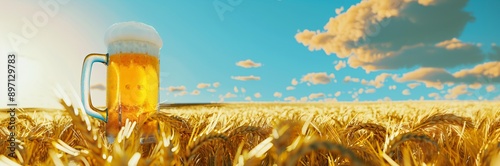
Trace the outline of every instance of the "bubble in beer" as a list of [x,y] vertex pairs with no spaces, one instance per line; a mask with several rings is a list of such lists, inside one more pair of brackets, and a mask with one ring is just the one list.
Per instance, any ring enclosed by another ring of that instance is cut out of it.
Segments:
[[159,56],[159,50],[162,46],[162,41],[157,31],[151,26],[143,23],[137,22],[123,22],[114,24],[108,28],[105,37],[105,42],[108,47],[109,54],[122,53],[144,53],[155,56]]

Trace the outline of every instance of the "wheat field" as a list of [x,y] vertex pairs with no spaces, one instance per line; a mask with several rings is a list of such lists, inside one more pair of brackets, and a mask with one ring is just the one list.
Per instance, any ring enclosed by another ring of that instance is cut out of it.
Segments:
[[50,115],[51,118],[24,113],[18,113],[16,122],[17,144],[15,148],[16,157],[9,157],[7,124],[9,119],[5,118],[1,123],[0,140],[0,165],[197,165],[275,165],[279,166],[306,165],[488,165],[500,165],[499,149],[500,127],[500,102],[385,102],[363,103],[271,103],[225,104],[161,108],[161,112],[151,116],[148,120],[158,120],[161,128],[156,136],[157,142],[150,144],[140,144],[139,139],[141,124],[128,122],[122,129],[116,141],[112,144],[108,144],[104,132],[105,123],[89,117],[72,105],[61,100],[61,104],[66,108],[59,113]]

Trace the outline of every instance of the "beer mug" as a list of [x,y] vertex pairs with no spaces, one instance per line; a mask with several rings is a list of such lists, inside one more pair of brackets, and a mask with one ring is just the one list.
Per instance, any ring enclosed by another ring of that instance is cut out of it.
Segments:
[[[108,142],[112,143],[121,129],[125,124],[126,120],[135,121],[139,124],[145,124],[141,129],[144,135],[141,136],[141,143],[154,142],[154,132],[158,130],[158,126],[157,122],[150,121],[146,122],[147,117],[159,110],[159,72],[160,68],[159,57],[160,50],[162,46],[162,41],[156,30],[151,26],[137,22],[124,22],[113,24],[107,31],[105,37],[108,53],[106,54],[91,54],[87,55],[83,63],[81,79],[81,95],[83,107],[88,115],[106,122],[106,133]],[[89,86],[92,66],[96,61],[107,65],[106,109],[98,109],[92,105]]]

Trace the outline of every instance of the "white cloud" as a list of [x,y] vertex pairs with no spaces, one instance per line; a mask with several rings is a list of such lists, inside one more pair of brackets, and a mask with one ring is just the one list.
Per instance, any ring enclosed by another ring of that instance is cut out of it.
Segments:
[[376,76],[374,80],[367,81],[366,85],[373,86],[377,88],[380,88],[384,86],[385,80],[389,77],[394,75],[387,73],[383,73],[381,74],[377,76]]
[[246,93],[246,89],[244,88],[240,88],[240,90],[242,93]]
[[289,90],[294,90],[296,88],[293,86],[290,86],[286,87],[286,90],[291,91]]
[[323,93],[313,93],[309,95],[309,99],[312,100],[313,100],[317,98],[324,98],[325,96],[325,94]]
[[381,100],[386,101],[392,101],[392,99],[391,98],[386,96],[387,97],[385,97]]
[[492,92],[496,90],[496,87],[493,85],[489,85],[486,87],[486,91],[488,92]]
[[299,101],[300,102],[306,102],[308,99],[308,97],[301,97]]
[[232,92],[227,92],[224,96],[224,98],[234,98],[238,96],[235,94],[230,93]]
[[216,89],[207,89],[207,92],[211,92],[212,93],[216,92]]
[[453,88],[447,90],[448,93],[445,95],[445,99],[456,99],[461,95],[468,93],[467,86],[468,85],[463,84],[462,85],[458,85]]
[[433,87],[437,89],[443,89],[443,84],[447,83],[449,84],[454,83],[477,84],[477,83],[481,84],[485,83],[484,80],[488,80],[487,84],[488,83],[500,83],[500,62],[488,62],[481,64],[477,65],[471,69],[464,69],[454,73],[453,74],[449,72],[442,68],[420,68],[411,72],[405,74],[400,78],[395,79],[400,82],[413,81],[418,81],[424,83],[428,87]]
[[411,94],[410,90],[408,89],[404,89],[402,92],[403,95],[407,96]]
[[330,83],[331,79],[335,78],[334,74],[332,73],[328,75],[327,74],[326,72],[322,72],[320,73],[309,73],[304,76],[301,78],[301,82],[309,82],[315,85],[318,84],[326,84]]
[[256,80],[260,80],[261,78],[258,76],[251,75],[249,76],[231,76],[231,79],[242,81]]
[[395,85],[391,85],[390,87],[389,85],[389,90],[394,90],[398,87]]
[[199,83],[197,86],[198,89],[202,89],[210,87],[212,85],[209,83]]
[[347,83],[350,82],[358,82],[361,80],[358,78],[354,78],[350,76],[345,76],[343,81]]
[[365,89],[360,88],[360,90],[359,88],[357,93],[359,94],[363,94],[364,90]]
[[277,98],[281,98],[282,97],[282,93],[278,92],[276,92],[272,95]]
[[258,92],[254,94],[254,97],[257,98],[261,98],[261,94]]
[[335,65],[335,69],[338,71],[341,69],[346,67],[346,62],[344,61],[340,61]]
[[254,62],[252,60],[248,59],[246,60],[237,62],[236,65],[244,68],[256,68],[261,66],[263,64]]
[[413,89],[421,85],[420,83],[410,83],[406,85],[411,89]]
[[246,101],[252,101],[252,98],[249,96],[248,96],[244,98]]
[[199,95],[200,93],[200,91],[198,90],[193,90],[191,94],[192,95]]
[[237,92],[238,94],[239,90],[235,85],[233,89],[236,94]]
[[184,86],[169,86],[168,89],[169,92],[176,92],[185,91],[186,89],[186,87]]
[[335,9],[335,13],[338,15],[342,13],[343,10],[344,12],[344,6],[340,6],[342,7]]
[[469,88],[473,89],[477,89],[476,90],[481,88],[482,86],[482,84],[480,83],[476,83],[469,85]]
[[299,83],[298,82],[297,79],[293,78],[291,82],[292,85],[295,86]]
[[211,85],[215,88],[217,88],[221,85],[220,84],[219,82],[215,82]]
[[296,101],[296,98],[294,96],[290,96],[283,99],[286,101],[292,101],[290,102]]
[[427,95],[429,96],[427,97],[434,98],[435,100],[439,100],[440,98],[440,94],[438,93],[431,93]]
[[337,97],[339,97],[341,95],[341,91],[337,91],[334,96]]
[[372,89],[374,88],[365,90],[366,95],[367,94],[374,93],[376,92],[376,89]]
[[317,50],[323,50],[327,55],[334,54],[340,58],[348,58],[349,65],[354,68],[360,67],[368,72],[376,70],[409,68],[417,66],[424,67],[451,67],[482,62],[485,58],[480,49],[476,44],[462,42],[456,39],[462,32],[468,22],[475,19],[469,12],[463,12],[468,0],[438,0],[414,0],[377,0],[375,1],[362,1],[350,7],[346,12],[330,18],[322,30],[304,30],[295,34],[295,39],[312,51]]

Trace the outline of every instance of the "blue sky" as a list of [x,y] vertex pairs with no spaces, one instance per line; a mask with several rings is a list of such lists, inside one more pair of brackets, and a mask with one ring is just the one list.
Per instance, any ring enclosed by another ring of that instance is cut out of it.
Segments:
[[[154,2],[118,1],[88,1],[84,2],[70,1],[66,4],[61,4],[61,14],[52,18],[52,23],[67,17],[60,25],[72,24],[81,26],[83,32],[92,34],[83,36],[87,44],[81,52],[106,52],[103,41],[105,29],[113,23],[125,21],[140,21],[155,27],[164,42],[161,52],[161,84],[160,99],[165,102],[220,102],[245,101],[250,98],[254,101],[291,101],[328,101],[421,100],[457,100],[498,99],[500,94],[499,71],[479,71],[482,66],[495,69],[500,65],[495,58],[486,58],[489,53],[495,55],[493,43],[500,43],[500,22],[496,21],[500,13],[495,7],[500,5],[498,1],[435,0],[406,2],[395,8],[396,14],[384,11],[388,15],[378,18],[367,16],[361,17],[362,8],[368,8],[378,3],[355,0],[329,1],[299,1],[279,0],[263,2],[242,0],[234,5],[225,0],[196,2],[167,0]],[[391,19],[388,25],[380,28],[380,33],[371,36],[364,31],[360,34],[374,41],[355,46],[349,45],[355,35],[356,28],[345,28],[361,22],[376,24]],[[12,3],[26,10],[17,12],[19,17],[29,17],[41,7],[36,2]],[[451,20],[439,20],[436,15],[417,14],[419,10],[428,10],[432,7],[448,15]],[[426,28],[420,36],[412,37],[412,28],[405,29],[405,20]],[[80,65],[68,65],[75,70],[68,78],[73,87],[78,87]],[[33,57],[43,56],[42,48],[48,44],[40,40],[26,45],[32,46],[37,44]],[[248,59],[261,66],[245,68],[235,64]],[[410,51],[399,48],[385,49],[384,43],[395,47],[403,40],[403,46],[416,48]],[[94,84],[105,84],[105,75],[97,74],[92,77]],[[78,51],[69,61],[80,64],[84,55]],[[238,76],[253,76],[261,79],[244,81],[232,79]],[[394,57],[376,59],[376,52],[402,56]],[[442,70],[452,74],[466,69],[470,75],[455,75],[452,79]],[[12,32],[20,26],[19,19],[10,19]],[[361,51],[350,56],[341,54],[344,48]],[[468,12],[474,18],[464,22],[453,21],[467,18],[460,11]],[[40,36],[56,26],[50,23],[40,31]],[[91,92],[102,101],[103,90],[96,89]],[[338,26],[329,30],[324,29],[329,22],[339,22]],[[388,76],[382,81],[369,82],[384,73]],[[427,56],[425,51],[432,49],[439,53]],[[356,81],[344,82],[347,76],[360,79]],[[209,83],[211,87],[197,88],[200,83]],[[345,67],[334,69],[339,62],[346,63]],[[430,25],[434,21],[448,23],[436,26]],[[104,73],[104,67],[96,67],[95,72]],[[215,4],[219,5],[225,13],[218,13]],[[356,21],[345,21],[357,15],[360,19]],[[51,36],[63,36],[64,33],[47,33]],[[441,66],[440,58],[432,59],[441,56],[446,57]],[[9,46],[4,38],[3,46],[9,50]],[[405,57],[428,57],[425,60]],[[53,43],[72,47],[70,43]],[[419,69],[431,67],[427,73]],[[351,63],[355,58],[362,59],[357,63]],[[371,13],[384,15],[382,10]],[[455,7],[461,3],[466,3],[465,7]],[[293,78],[297,80],[297,85],[292,85]],[[216,82],[221,84],[217,87],[212,86]],[[429,75],[439,72],[434,78]],[[295,90],[286,90],[291,85]],[[362,84],[363,79],[369,83]],[[1,17],[8,22],[9,18]],[[403,63],[398,65],[387,63]]]

